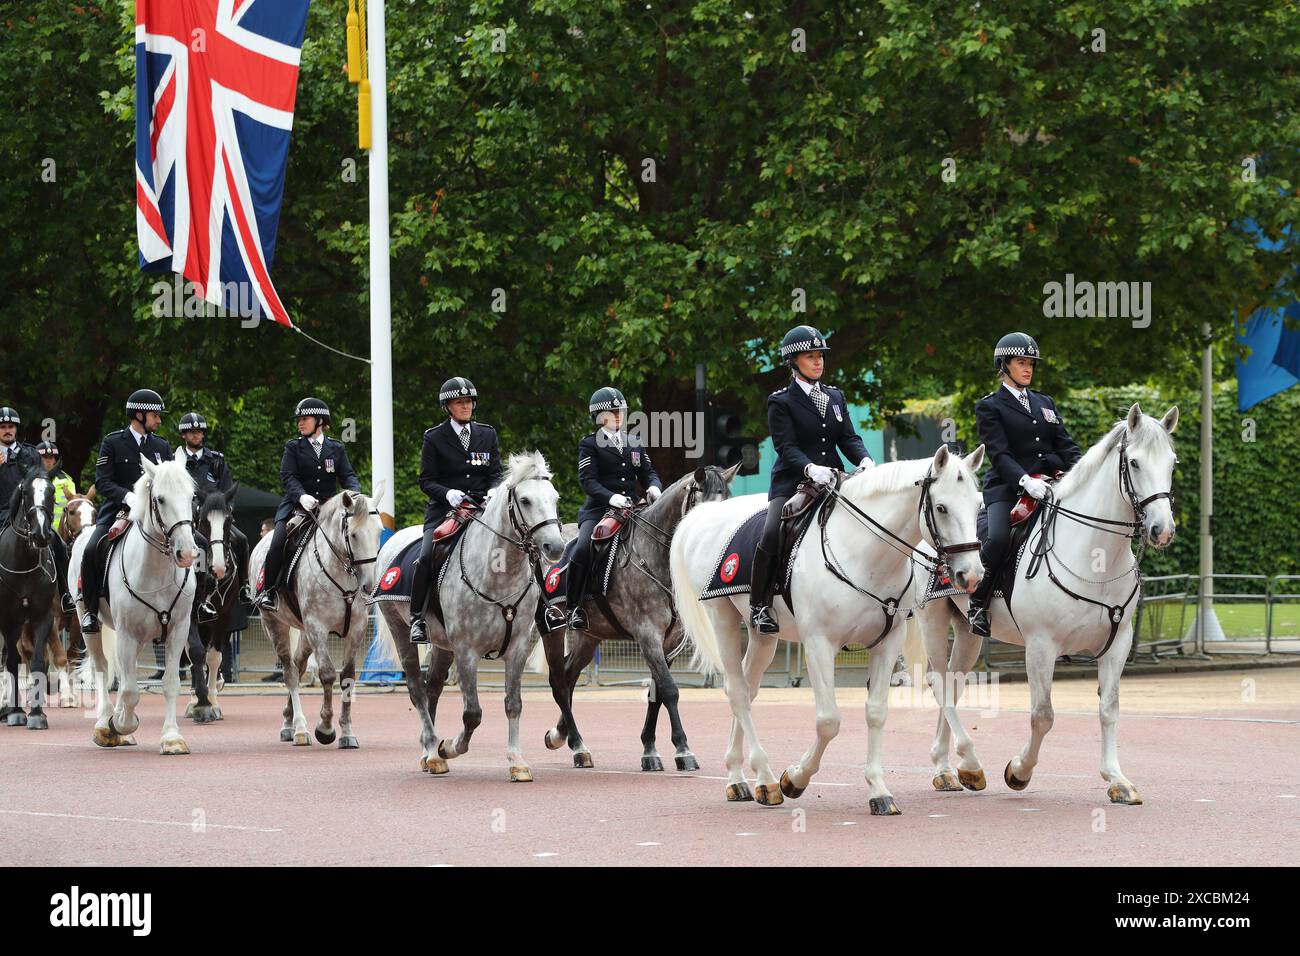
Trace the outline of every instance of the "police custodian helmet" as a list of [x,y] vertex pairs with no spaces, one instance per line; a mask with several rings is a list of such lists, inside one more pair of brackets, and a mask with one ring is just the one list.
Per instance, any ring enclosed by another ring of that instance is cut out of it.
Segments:
[[625,410],[629,407],[627,401],[622,392],[616,388],[609,386],[605,386],[595,391],[592,395],[589,402],[589,410],[593,423],[597,422],[599,413],[603,411]]
[[453,377],[442,384],[439,393],[439,404],[445,410],[448,403],[454,400],[467,397],[473,399],[473,406],[476,410],[478,393],[473,383],[465,377]]
[[20,426],[21,422],[19,415],[12,407],[5,406],[0,408],[0,424],[5,423],[9,423]]
[[994,372],[1002,371],[1008,359],[1018,356],[1028,357],[1035,361],[1035,367],[1043,358],[1035,340],[1028,333],[1018,332],[1012,332],[999,339],[994,351]]
[[58,470],[62,468],[62,457],[56,444],[49,440],[44,440],[37,444],[36,449],[37,454],[42,457],[48,455],[53,456],[56,460],[54,468]]
[[322,420],[324,424],[330,424],[330,412],[324,401],[314,397],[305,397],[297,405],[293,416],[295,420],[307,416],[314,416]]
[[178,431],[183,434],[184,432],[192,430],[201,430],[206,434],[209,426],[203,418],[196,412],[190,412],[183,416],[180,420]]
[[783,337],[780,350],[781,358],[786,365],[793,366],[795,356],[802,353],[816,351],[825,352],[830,350],[825,337],[816,328],[806,325],[801,325],[793,328]]
[[125,411],[129,417],[134,417],[135,413],[153,411],[161,414],[166,412],[165,404],[160,394],[151,389],[139,389],[130,394],[125,406]]

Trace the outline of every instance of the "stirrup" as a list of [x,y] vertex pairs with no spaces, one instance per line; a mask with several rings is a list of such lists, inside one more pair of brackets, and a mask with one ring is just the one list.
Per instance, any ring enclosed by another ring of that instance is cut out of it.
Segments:
[[580,606],[574,608],[568,618],[568,626],[574,630],[585,631],[589,629],[589,623],[584,609]]
[[987,638],[991,636],[986,608],[982,605],[972,602],[968,608],[968,624],[972,632],[977,636]]
[[275,611],[277,606],[275,590],[272,587],[259,592],[254,599],[253,606],[270,611]]
[[61,605],[61,609],[64,614],[70,614],[76,612],[76,604],[69,593],[65,592],[60,596]]
[[207,623],[217,618],[217,611],[206,597],[197,607],[196,612],[196,621],[199,623]]
[[426,631],[426,625],[422,615],[412,615],[410,623],[410,633],[409,638],[411,644],[427,644],[429,643]]
[[771,613],[770,606],[764,604],[751,607],[750,624],[760,633],[768,634],[779,633],[779,626]]
[[543,616],[545,622],[551,630],[564,627],[568,619],[566,615],[562,609],[556,605],[549,605],[545,608]]
[[93,612],[88,610],[82,614],[79,624],[83,634],[99,634],[101,630],[97,615]]

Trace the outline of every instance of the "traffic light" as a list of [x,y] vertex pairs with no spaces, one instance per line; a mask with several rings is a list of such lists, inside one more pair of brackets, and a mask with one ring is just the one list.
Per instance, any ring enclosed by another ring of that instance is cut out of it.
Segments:
[[738,414],[729,409],[715,409],[713,417],[713,459],[715,464],[728,468],[740,462],[739,475],[752,475],[758,472],[760,439],[743,435],[743,424]]

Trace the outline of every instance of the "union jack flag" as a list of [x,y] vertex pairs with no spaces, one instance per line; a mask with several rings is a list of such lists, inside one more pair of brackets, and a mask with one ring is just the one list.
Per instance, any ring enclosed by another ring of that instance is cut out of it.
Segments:
[[292,328],[292,323],[270,279],[294,108],[299,64],[309,0],[136,0],[137,222],[141,268],[151,272],[179,272],[198,285],[207,301],[237,312],[243,282],[252,288],[261,312]]

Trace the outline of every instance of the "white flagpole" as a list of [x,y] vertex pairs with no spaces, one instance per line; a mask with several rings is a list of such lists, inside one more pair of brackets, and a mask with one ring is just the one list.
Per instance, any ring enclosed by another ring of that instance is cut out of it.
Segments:
[[378,506],[385,528],[394,528],[395,496],[392,387],[390,285],[390,248],[387,143],[385,30],[383,0],[367,0],[367,34],[368,74],[371,90],[372,143],[369,153],[370,302],[372,458],[373,482],[383,480],[384,486]]

